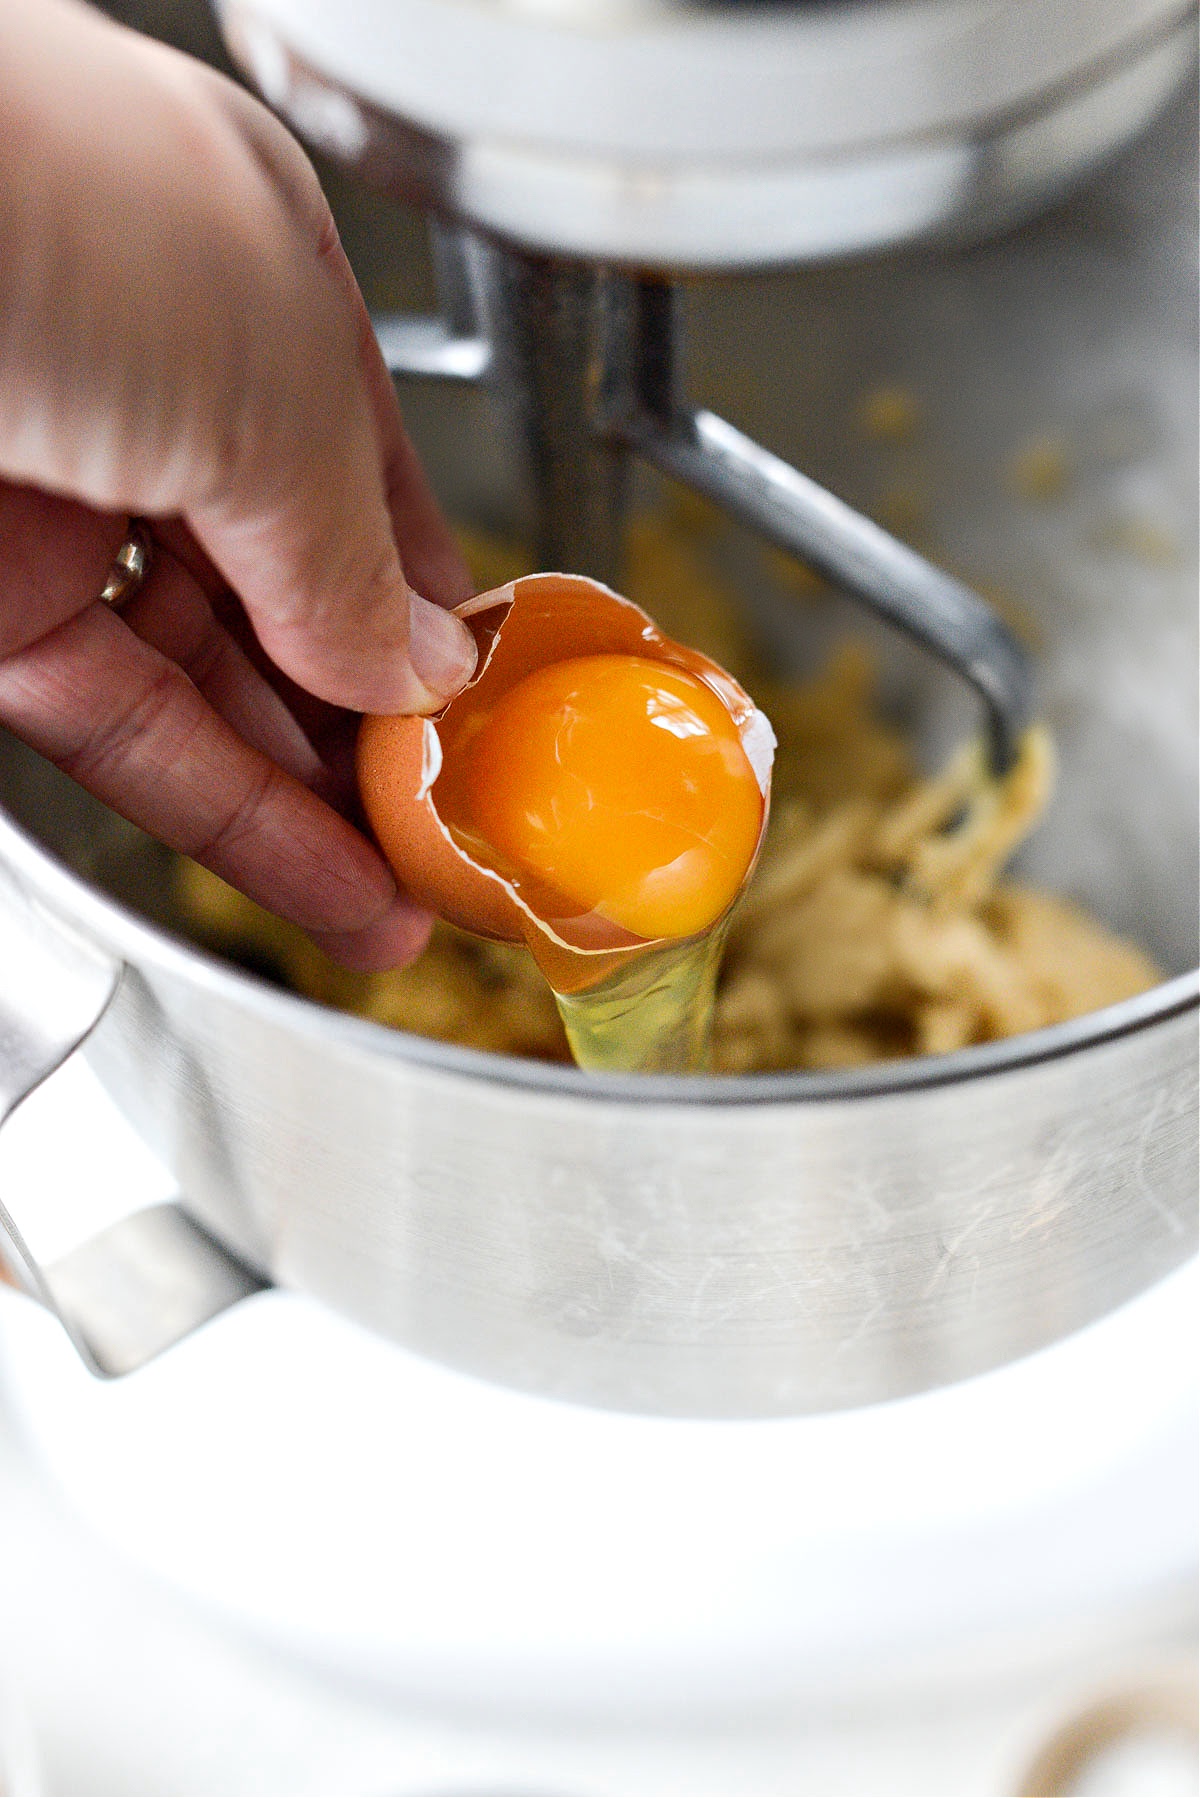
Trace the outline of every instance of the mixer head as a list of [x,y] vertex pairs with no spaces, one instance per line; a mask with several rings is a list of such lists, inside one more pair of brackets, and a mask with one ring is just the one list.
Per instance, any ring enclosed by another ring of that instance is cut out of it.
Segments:
[[1039,204],[1140,129],[1191,62],[1192,28],[1187,0],[776,0],[216,0],[233,54],[270,102],[308,139],[385,189],[534,252],[669,270],[775,265],[990,229]]

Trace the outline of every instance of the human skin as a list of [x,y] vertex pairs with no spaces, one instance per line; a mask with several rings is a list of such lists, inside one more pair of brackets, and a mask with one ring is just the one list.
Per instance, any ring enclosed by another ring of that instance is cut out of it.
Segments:
[[[0,7],[0,721],[123,815],[309,931],[337,959],[359,968],[401,965],[424,947],[430,919],[404,896],[374,846],[355,828],[348,756],[357,712],[430,712],[469,678],[476,652],[467,630],[445,610],[471,594],[469,577],[409,442],[365,310],[311,166],[285,128],[236,85],[182,54],[118,27],[75,0],[5,0]],[[149,522],[154,560],[140,592],[118,612],[97,600],[133,515]]]

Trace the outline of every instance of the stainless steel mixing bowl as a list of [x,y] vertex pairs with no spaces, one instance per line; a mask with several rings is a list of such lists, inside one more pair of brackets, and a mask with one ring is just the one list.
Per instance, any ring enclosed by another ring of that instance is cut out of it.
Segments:
[[[4,1194],[23,1272],[105,1372],[129,1367],[265,1277],[297,1286],[419,1351],[489,1378],[587,1403],[677,1414],[760,1415],[869,1403],[970,1375],[1040,1347],[1122,1303],[1193,1251],[1195,1166],[1195,730],[1194,715],[1195,418],[1193,112],[1178,107],[1100,183],[1055,214],[983,249],[704,286],[691,294],[693,389],[866,510],[923,506],[934,552],[972,580],[1018,599],[1038,639],[1044,711],[1062,752],[1060,796],[1022,871],[1078,898],[1156,953],[1170,978],[1153,993],[1075,1023],[992,1047],[839,1076],[609,1081],[425,1043],[291,998],[189,947],[170,932],[168,858],[11,742],[0,764],[4,1095],[13,1103],[77,1045],[179,1179],[184,1205],[113,1223],[68,1251],[30,1192]],[[414,395],[409,414],[443,491],[466,511],[493,516],[506,507],[503,454],[480,397]],[[950,685],[910,651],[886,644],[888,699],[921,719],[931,754],[964,724]],[[758,592],[756,623],[780,656],[802,661],[854,618],[833,601],[796,611]],[[926,430],[910,444],[865,442],[854,421],[863,391],[886,380],[918,394]],[[1010,477],[1023,445],[1049,433],[1067,477],[1063,492],[1039,498]]]

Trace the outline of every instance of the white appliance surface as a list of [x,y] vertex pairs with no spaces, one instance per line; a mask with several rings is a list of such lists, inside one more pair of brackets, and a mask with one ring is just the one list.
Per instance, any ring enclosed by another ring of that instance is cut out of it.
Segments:
[[[1194,1616],[1197,1272],[1194,1265],[1092,1329],[1019,1365],[940,1393],[858,1413],[792,1421],[700,1423],[601,1415],[502,1391],[401,1354],[297,1296],[270,1292],[228,1314],[142,1372],[108,1386],[91,1380],[53,1320],[24,1299],[0,1292],[0,1505],[6,1558],[0,1581],[0,1684],[33,1727],[45,1792],[999,1793],[1009,1791],[1041,1735],[1096,1690],[1135,1680],[1190,1649]],[[84,1203],[101,1218],[170,1190],[81,1063],[71,1063],[20,1109],[0,1136],[0,1187],[19,1181],[44,1194],[48,1238]],[[1191,1770],[1151,1754],[1105,1791],[1194,1792]]]

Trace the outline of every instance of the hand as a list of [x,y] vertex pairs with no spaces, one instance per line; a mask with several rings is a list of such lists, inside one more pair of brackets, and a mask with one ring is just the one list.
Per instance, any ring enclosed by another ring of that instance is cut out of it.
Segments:
[[[349,966],[391,966],[420,952],[429,920],[400,893],[378,853],[336,808],[352,809],[347,755],[356,712],[434,710],[470,676],[475,646],[446,608],[469,595],[471,583],[409,443],[365,310],[310,164],[285,130],[240,88],[184,56],[113,25],[72,0],[9,0],[0,11],[0,565],[0,720],[112,807],[307,930]],[[154,559],[143,589],[118,613],[97,601],[132,514],[149,520]]]

